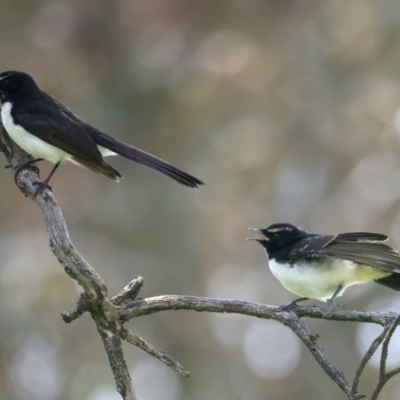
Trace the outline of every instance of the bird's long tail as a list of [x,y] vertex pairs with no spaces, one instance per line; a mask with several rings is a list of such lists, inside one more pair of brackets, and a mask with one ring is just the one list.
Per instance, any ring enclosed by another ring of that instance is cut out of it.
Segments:
[[181,170],[169,163],[150,154],[115,139],[101,132],[97,131],[98,132],[90,132],[90,135],[96,143],[122,156],[138,163],[165,175],[184,185],[192,188],[196,188],[204,183],[195,177]]

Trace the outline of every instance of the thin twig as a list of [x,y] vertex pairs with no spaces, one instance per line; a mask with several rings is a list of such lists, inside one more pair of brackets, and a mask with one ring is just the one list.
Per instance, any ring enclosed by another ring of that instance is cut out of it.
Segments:
[[124,400],[137,400],[133,390],[132,382],[130,377],[129,370],[124,357],[122,347],[122,340],[110,330],[103,326],[101,321],[97,320],[96,323],[98,331],[102,339],[109,361],[115,379],[117,391],[118,391]]
[[141,276],[137,276],[127,285],[114,297],[110,300],[113,304],[118,306],[120,305],[124,302],[128,300],[135,300],[140,291],[143,285],[144,280]]
[[83,295],[83,293],[76,304],[71,310],[64,312],[61,314],[64,321],[64,322],[69,323],[78,318],[84,313],[88,310],[87,305],[87,301]]
[[298,318],[292,318],[290,317],[283,323],[287,326],[301,339],[321,367],[332,380],[339,386],[349,399],[351,399],[351,383],[337,367],[330,362],[321,346],[317,342],[314,335],[312,335],[305,323]]
[[161,361],[165,364],[170,367],[182,377],[190,377],[190,372],[168,354],[147,342],[139,336],[132,333],[127,329],[122,327],[119,333],[121,338],[138,347]]
[[367,364],[370,360],[380,345],[385,339],[390,327],[389,323],[383,330],[379,336],[372,342],[368,350],[364,356],[356,372],[353,382],[351,391],[353,395],[357,393],[360,379],[363,372]]
[[380,378],[384,378],[386,374],[386,363],[388,355],[388,349],[390,341],[390,340],[400,321],[400,316],[398,316],[392,323],[388,325],[388,330],[383,342],[381,357],[380,364]]
[[400,367],[397,368],[393,370],[388,373],[387,374],[387,380],[391,379],[391,378],[400,373]]
[[379,380],[377,385],[371,397],[371,400],[376,400],[381,392],[383,388],[390,378],[391,379],[394,375],[400,372],[400,368],[397,369],[388,374],[386,372],[386,365],[388,354],[388,349],[392,336],[398,325],[400,321],[400,316],[399,316],[393,320],[391,324],[388,324],[386,328],[385,327],[386,333],[383,342],[380,363]]

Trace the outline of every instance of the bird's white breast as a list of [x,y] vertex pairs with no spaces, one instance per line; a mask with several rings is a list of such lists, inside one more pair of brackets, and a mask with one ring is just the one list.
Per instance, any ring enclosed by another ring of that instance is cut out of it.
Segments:
[[15,124],[11,114],[12,106],[11,102],[6,102],[2,105],[1,112],[2,120],[4,127],[11,138],[24,150],[36,158],[42,158],[55,163],[71,157],[69,154],[54,146],[45,142],[37,137],[28,132],[21,126]]
[[346,288],[354,284],[363,283],[389,276],[390,272],[377,269],[369,266],[359,265],[351,261],[332,258],[327,257],[325,261],[318,260],[318,262],[310,260],[298,262],[293,264],[279,263],[273,259],[268,261],[272,273],[282,284],[288,290],[302,297],[306,297],[310,299],[328,300],[332,297],[339,285],[343,285],[344,288],[339,295],[342,295]]

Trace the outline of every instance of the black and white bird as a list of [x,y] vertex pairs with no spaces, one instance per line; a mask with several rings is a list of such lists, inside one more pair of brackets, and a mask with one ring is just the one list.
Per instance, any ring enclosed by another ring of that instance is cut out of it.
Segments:
[[251,240],[257,240],[264,248],[268,256],[271,271],[287,290],[305,299],[315,299],[332,302],[337,297],[342,295],[347,288],[353,285],[373,281],[400,292],[400,258],[397,250],[382,242],[386,241],[388,237],[380,233],[360,232],[352,232],[333,235],[323,235],[311,234],[297,227],[287,223],[276,223],[265,229],[249,229],[262,235],[262,238],[247,238]]
[[121,178],[120,173],[104,161],[103,157],[109,156],[120,155],[165,175],[186,186],[194,188],[204,184],[200,180],[163,160],[136,148],[115,139],[94,127],[80,118],[60,102],[41,90],[31,76],[25,73],[16,71],[8,71],[0,74],[0,84],[1,116],[4,127],[11,138],[24,150],[36,159],[31,161],[20,167],[24,167],[38,161],[47,160],[55,164],[53,170],[43,184],[47,184],[54,172],[62,162],[68,161],[117,181]]

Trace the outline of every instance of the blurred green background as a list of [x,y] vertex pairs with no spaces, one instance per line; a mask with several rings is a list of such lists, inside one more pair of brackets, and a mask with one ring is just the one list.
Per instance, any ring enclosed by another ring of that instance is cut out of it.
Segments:
[[[169,294],[184,294],[242,299],[280,305],[295,299],[271,276],[262,247],[245,240],[248,227],[265,227],[274,222],[290,222],[319,233],[368,230],[389,234],[393,247],[400,247],[400,3],[389,0],[274,1],[172,0],[30,1],[0,0],[0,71],[14,69],[29,72],[43,89],[62,101],[86,120],[110,134],[176,164],[207,183],[199,190],[190,190],[162,176],[119,157],[109,160],[126,178],[119,184],[71,165],[61,167],[51,185],[63,209],[74,244],[105,280],[112,296],[138,274],[146,281],[141,297]],[[88,314],[68,326],[63,323],[59,314],[76,303],[77,291],[50,251],[43,218],[37,206],[18,192],[10,171],[0,168],[1,189],[0,232],[0,399],[4,400],[119,400],[101,341]],[[342,395],[290,330],[276,323],[242,316],[172,311],[133,320],[126,326],[175,357],[193,373],[189,379],[182,379],[158,361],[130,345],[124,348],[139,400],[184,400],[340,399]],[[376,327],[321,321],[307,321],[313,331],[318,332],[330,358],[351,378],[368,344],[379,331]],[[399,294],[374,284],[351,288],[340,301],[349,309],[399,311]],[[372,390],[377,374],[375,359],[366,371],[362,391]],[[400,336],[394,336],[389,366],[399,366]],[[50,171],[50,164],[41,163],[42,177]]]

